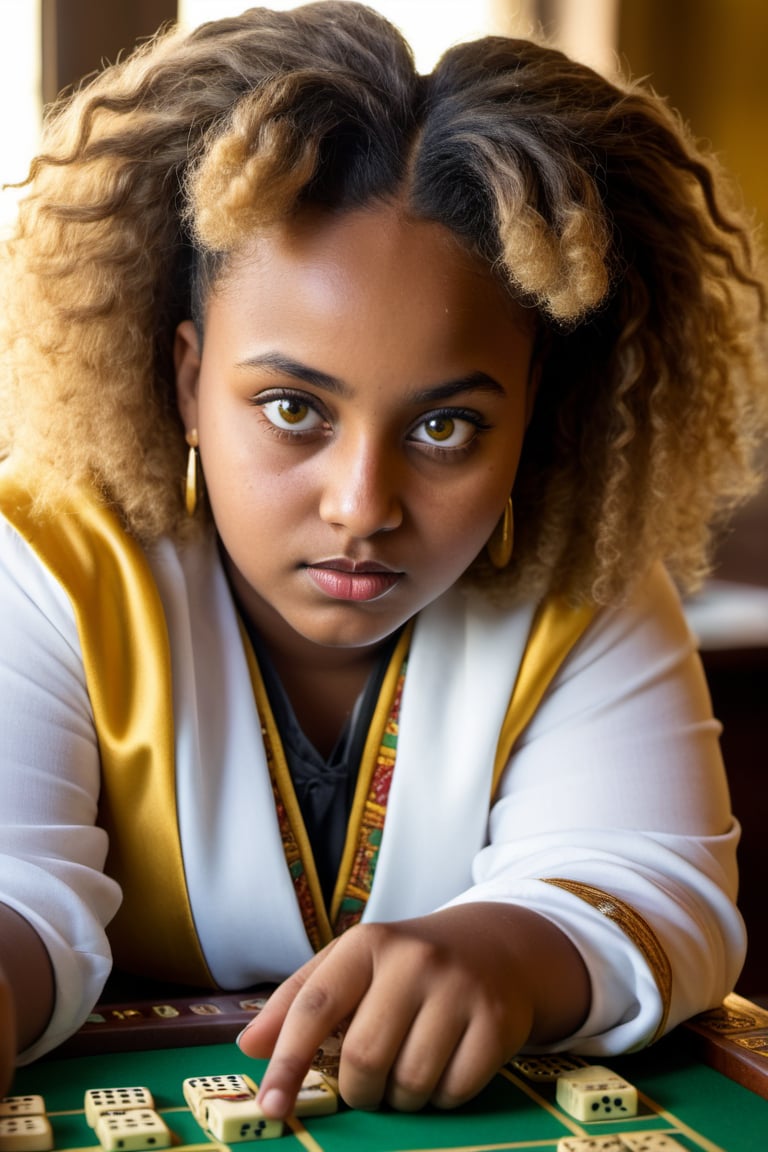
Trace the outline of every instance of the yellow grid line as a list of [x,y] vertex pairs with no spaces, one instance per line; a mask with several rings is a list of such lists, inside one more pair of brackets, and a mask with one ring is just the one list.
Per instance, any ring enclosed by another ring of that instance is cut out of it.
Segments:
[[[701,1134],[670,1111],[666,1109],[638,1089],[638,1098],[649,1110],[655,1116],[666,1121],[670,1126],[669,1135],[684,1135],[705,1152],[727,1152],[722,1147]],[[552,1105],[521,1079],[504,1067],[499,1072],[525,1092],[530,1098],[571,1129],[573,1135],[585,1137],[590,1134],[587,1130],[572,1122],[569,1116]],[[621,1136],[621,1130],[610,1129],[613,1135]],[[498,1148],[519,1147],[522,1145],[499,1145]],[[431,1150],[431,1152],[441,1152],[441,1150]],[[652,1131],[661,1131],[659,1128]],[[453,1152],[462,1152],[457,1149]]]
[[723,1148],[699,1133],[681,1120],[674,1114],[662,1107],[654,1100],[638,1090],[638,1098],[658,1116],[668,1122],[674,1130],[692,1140],[705,1152],[727,1152]]
[[295,1136],[307,1150],[307,1152],[324,1152],[323,1148],[298,1118],[291,1116],[286,1121],[286,1126],[290,1128]]
[[542,1148],[556,1149],[557,1142],[563,1137],[559,1137],[541,1140],[505,1143],[483,1144],[473,1144],[469,1146],[451,1146],[443,1148],[415,1149],[403,1149],[398,1152],[509,1152],[509,1150],[521,1150],[525,1152],[529,1149]]
[[572,1135],[583,1137],[588,1135],[587,1130],[577,1123],[573,1118],[554,1106],[537,1092],[531,1085],[513,1073],[508,1068],[504,1067],[499,1072],[527,1095],[537,1104],[570,1130]]
[[[652,1115],[667,1122],[669,1129],[649,1128],[648,1132],[683,1135],[693,1142],[704,1152],[728,1152],[638,1089],[638,1100],[642,1102]],[[575,1136],[588,1137],[591,1133],[566,1113],[552,1104],[529,1083],[512,1072],[505,1065],[498,1073],[513,1084],[542,1109],[555,1118]],[[561,1136],[549,1139],[507,1142],[438,1148],[431,1146],[412,1149],[402,1149],[397,1152],[513,1152],[519,1150],[542,1148],[555,1148]],[[285,1125],[308,1152],[325,1152],[324,1148],[296,1117],[289,1117]],[[242,1152],[241,1147],[223,1144],[211,1136],[200,1143],[173,1145],[173,1152],[209,1152],[216,1149],[220,1152]],[[84,1109],[76,1109],[46,1112],[49,1118],[84,1115]],[[172,1105],[158,1110],[160,1114],[190,1113],[187,1105]],[[93,1152],[102,1148],[97,1141],[95,1144],[66,1150],[66,1152]],[[612,1134],[621,1136],[621,1130],[611,1129]]]

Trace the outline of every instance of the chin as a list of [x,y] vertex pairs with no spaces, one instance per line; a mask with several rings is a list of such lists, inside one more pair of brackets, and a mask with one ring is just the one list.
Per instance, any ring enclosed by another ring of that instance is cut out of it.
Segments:
[[334,649],[365,649],[383,642],[401,627],[406,622],[407,618],[386,623],[378,627],[361,628],[342,624],[320,628],[295,629],[306,641],[319,647]]

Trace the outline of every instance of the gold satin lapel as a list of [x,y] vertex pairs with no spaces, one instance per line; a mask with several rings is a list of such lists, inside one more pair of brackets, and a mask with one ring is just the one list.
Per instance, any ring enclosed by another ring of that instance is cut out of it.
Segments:
[[534,618],[497,745],[491,796],[494,797],[514,744],[533,716],[550,684],[565,658],[582,635],[594,617],[595,609],[590,606],[573,606],[561,597],[550,597],[542,602]]
[[100,822],[110,836],[106,870],[123,887],[123,904],[107,930],[118,967],[151,973],[156,977],[200,985],[213,983],[197,939],[185,879],[176,811],[173,706],[170,653],[164,613],[150,569],[139,545],[124,532],[116,515],[89,490],[63,501],[57,514],[36,518],[24,487],[6,474],[0,481],[0,499],[5,515],[68,594],[74,609],[101,757]]

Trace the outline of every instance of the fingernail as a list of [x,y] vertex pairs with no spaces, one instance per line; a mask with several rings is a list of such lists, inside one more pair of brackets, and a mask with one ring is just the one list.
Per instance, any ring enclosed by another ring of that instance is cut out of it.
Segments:
[[264,1094],[258,1101],[259,1105],[266,1116],[271,1119],[281,1119],[286,1117],[290,1110],[291,1104],[291,1100],[288,1094],[282,1090],[273,1088],[267,1090]]
[[240,1046],[240,1042],[241,1040],[249,1030],[251,1024],[248,1024],[242,1029],[236,1038],[235,1042],[237,1046]]

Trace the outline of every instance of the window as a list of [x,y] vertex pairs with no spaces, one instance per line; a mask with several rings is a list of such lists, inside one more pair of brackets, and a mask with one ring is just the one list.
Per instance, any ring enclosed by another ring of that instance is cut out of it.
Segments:
[[[499,22],[499,13],[502,7],[497,0],[367,0],[370,6],[378,10],[401,29],[412,46],[420,70],[429,71],[440,54],[453,43],[495,32],[506,31]],[[239,14],[246,5],[240,0],[179,0],[179,18],[182,23],[192,26],[227,15]],[[275,9],[288,9],[297,7],[306,0],[268,0],[265,6]],[[510,6],[523,15],[529,6],[523,1]],[[531,22],[523,16],[527,28]]]
[[[24,179],[30,161],[38,146],[41,118],[40,54],[39,50],[40,36],[39,5],[28,0],[0,0],[0,138],[2,145],[0,156],[0,186]],[[20,191],[5,188],[0,194],[0,232],[5,232],[13,219]]]

